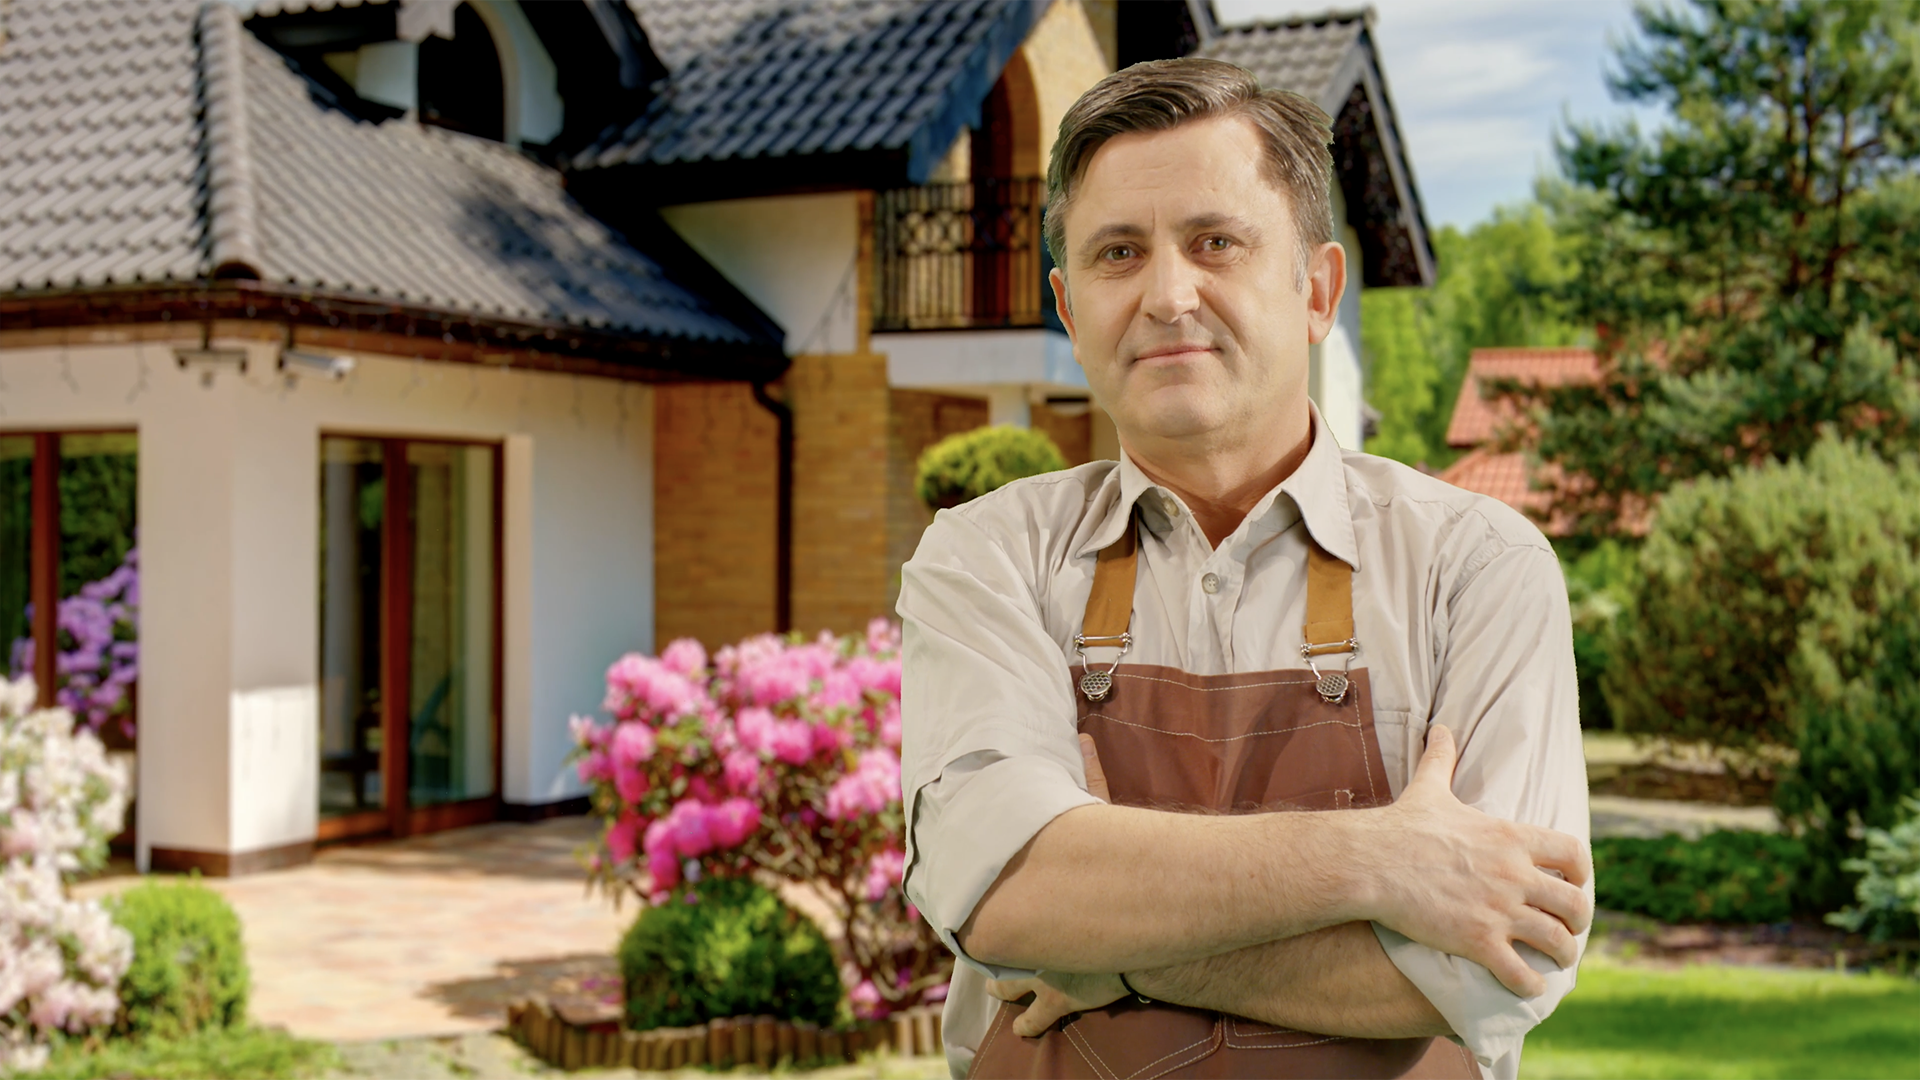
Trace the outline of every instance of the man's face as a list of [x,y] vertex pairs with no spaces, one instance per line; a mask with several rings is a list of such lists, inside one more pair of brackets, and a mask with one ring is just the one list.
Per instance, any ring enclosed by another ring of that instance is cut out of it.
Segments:
[[1232,117],[1193,121],[1165,131],[1113,137],[1095,153],[1065,214],[1065,269],[1053,271],[1056,297],[1068,291],[1060,312],[1095,398],[1112,416],[1124,443],[1165,440],[1221,446],[1259,437],[1284,407],[1305,408],[1309,343],[1325,338],[1344,282],[1344,252],[1331,243],[1312,253],[1306,287],[1296,287],[1297,234],[1286,197],[1261,174],[1262,138],[1248,120]]

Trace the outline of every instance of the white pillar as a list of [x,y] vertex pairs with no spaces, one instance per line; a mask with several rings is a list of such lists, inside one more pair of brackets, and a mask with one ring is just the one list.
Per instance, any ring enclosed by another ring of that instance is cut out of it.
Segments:
[[1031,414],[1027,388],[1018,384],[1001,384],[988,386],[989,402],[989,423],[996,425],[1009,425],[1022,428],[1031,427]]

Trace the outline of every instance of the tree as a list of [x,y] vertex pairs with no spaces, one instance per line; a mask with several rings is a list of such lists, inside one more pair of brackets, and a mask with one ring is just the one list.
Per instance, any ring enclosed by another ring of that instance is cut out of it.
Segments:
[[1529,202],[1497,208],[1490,219],[1463,233],[1449,225],[1434,235],[1439,275],[1432,289],[1372,289],[1362,293],[1362,345],[1368,368],[1368,398],[1382,416],[1376,435],[1366,443],[1367,452],[1437,469],[1452,461],[1444,436],[1472,349],[1493,346],[1545,346],[1577,344],[1587,336],[1563,315],[1558,293],[1569,271],[1560,240],[1541,205]]
[[1560,291],[1570,318],[1597,329],[1604,373],[1600,385],[1542,390],[1498,387],[1536,410],[1539,457],[1561,467],[1556,502],[1597,532],[1619,527],[1621,505],[1636,505],[1696,476],[1722,476],[1742,465],[1799,459],[1829,426],[1883,455],[1914,445],[1920,433],[1920,397],[1912,358],[1920,347],[1920,305],[1912,284],[1920,268],[1920,186],[1913,169],[1920,159],[1920,3],[1698,1],[1689,9],[1641,7],[1636,12],[1640,40],[1620,48],[1612,88],[1622,99],[1666,105],[1671,122],[1651,134],[1626,126],[1575,125],[1558,149],[1569,184],[1548,191],[1573,270]]

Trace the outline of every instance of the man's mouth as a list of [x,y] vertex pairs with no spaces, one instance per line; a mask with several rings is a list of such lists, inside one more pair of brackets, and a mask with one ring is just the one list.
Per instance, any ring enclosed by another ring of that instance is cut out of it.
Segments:
[[1175,364],[1195,361],[1211,353],[1212,349],[1207,345],[1199,343],[1177,343],[1152,347],[1141,351],[1135,358],[1135,362],[1159,365]]

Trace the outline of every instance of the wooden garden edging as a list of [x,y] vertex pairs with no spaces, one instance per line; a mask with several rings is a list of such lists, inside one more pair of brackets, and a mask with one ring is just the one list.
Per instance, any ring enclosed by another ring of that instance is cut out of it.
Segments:
[[549,1064],[565,1069],[622,1067],[654,1071],[709,1065],[717,1067],[750,1064],[765,1070],[780,1064],[803,1067],[855,1061],[863,1050],[882,1050],[911,1055],[942,1054],[940,1008],[923,1006],[847,1030],[824,1030],[807,1023],[792,1023],[765,1016],[720,1019],[690,1028],[664,1028],[641,1032],[627,1031],[608,1021],[581,1023],[536,997],[509,1005],[507,1033]]

